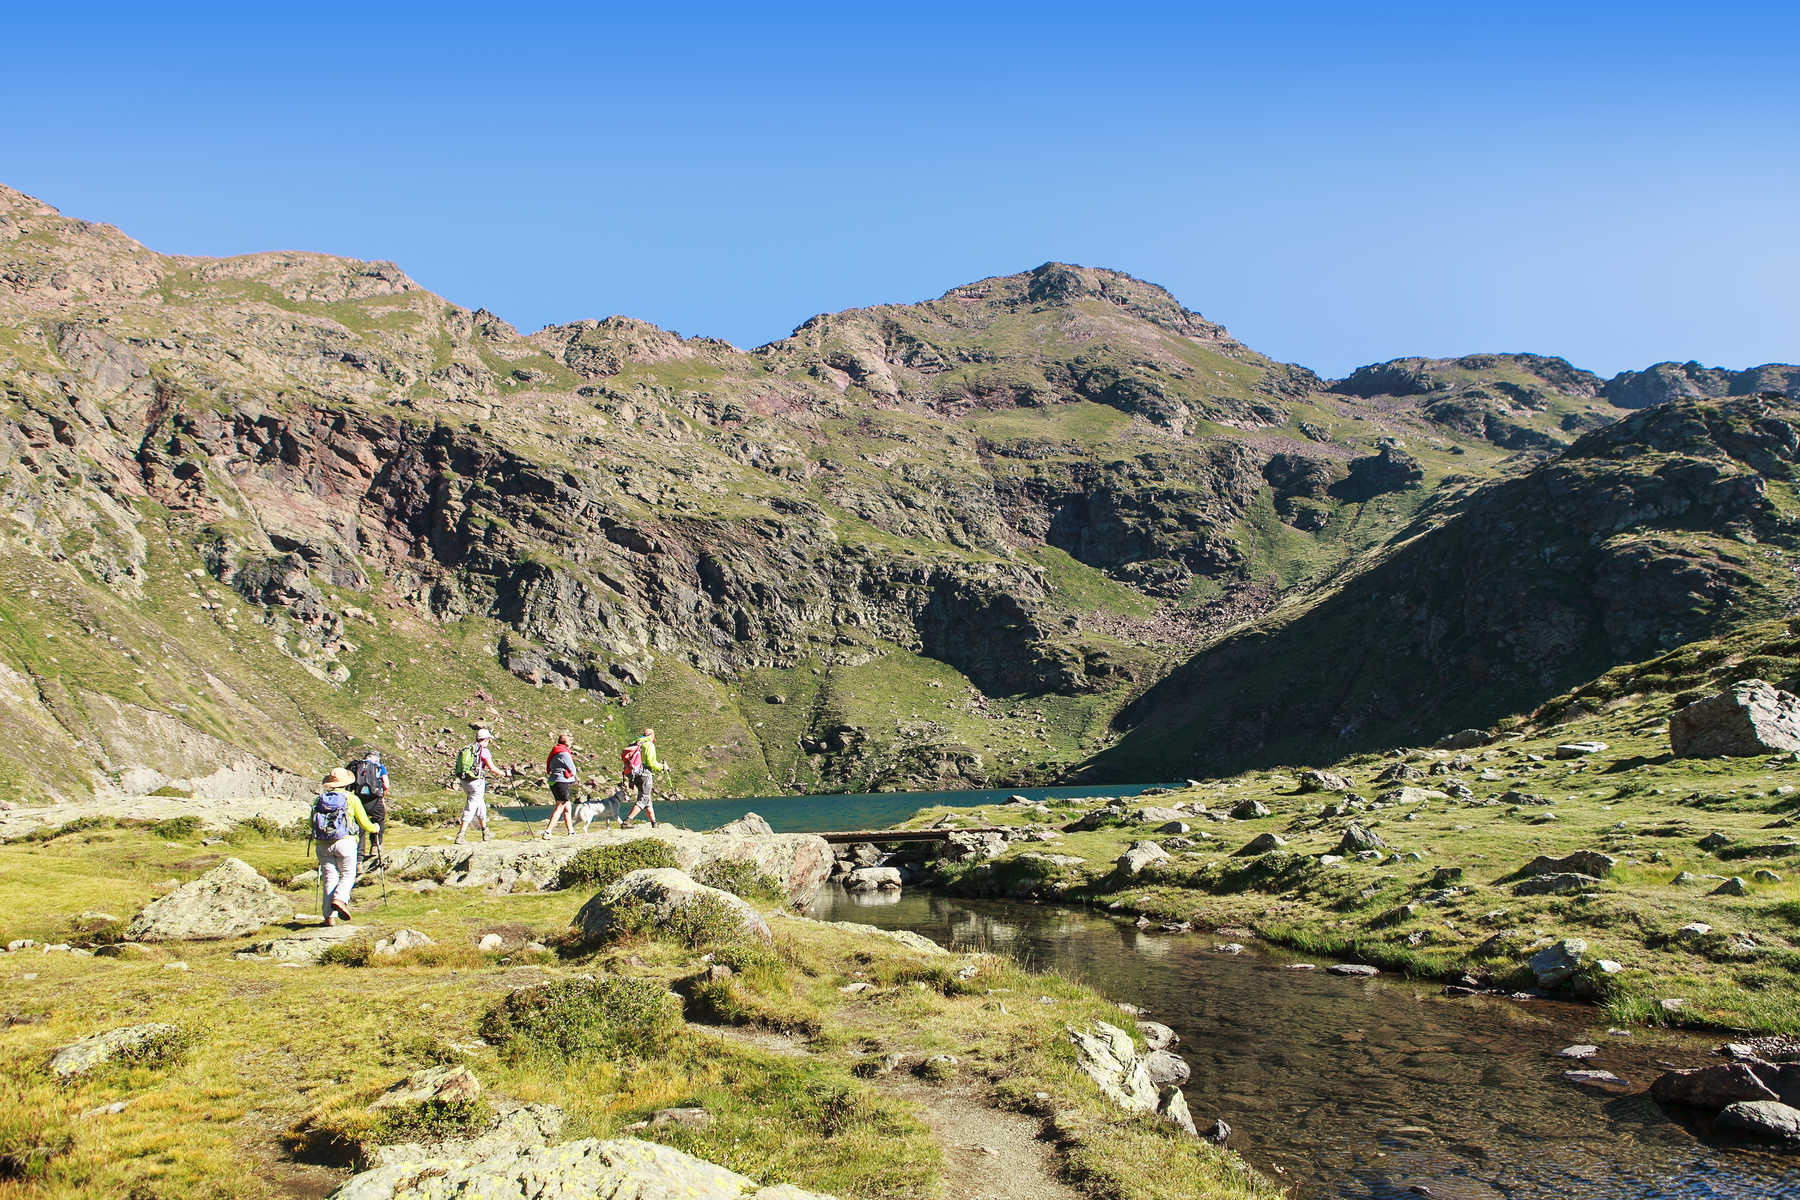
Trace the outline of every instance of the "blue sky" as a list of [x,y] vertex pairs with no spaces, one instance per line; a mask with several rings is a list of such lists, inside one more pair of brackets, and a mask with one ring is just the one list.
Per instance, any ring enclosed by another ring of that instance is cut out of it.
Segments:
[[38,5],[8,16],[9,67],[0,77],[0,181],[174,254],[304,249],[391,260],[457,303],[490,308],[523,328],[618,312],[749,346],[780,337],[816,311],[932,297],[961,283],[1057,259],[1118,268],[1159,283],[1260,350],[1331,375],[1398,355],[1534,350],[1606,373],[1672,358],[1729,366],[1800,360],[1800,17],[1792,4],[1370,5],[839,5],[630,7],[497,5],[115,6],[69,11]]

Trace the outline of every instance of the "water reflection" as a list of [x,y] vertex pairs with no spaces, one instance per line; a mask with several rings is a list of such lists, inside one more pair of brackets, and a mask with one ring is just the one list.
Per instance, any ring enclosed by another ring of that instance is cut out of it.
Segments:
[[[1216,952],[1210,935],[1171,936],[1080,910],[905,893],[877,912],[851,907],[842,890],[823,895],[815,914],[916,931],[947,945],[995,950],[1037,967],[1073,974],[1114,997],[1144,1006],[1177,1031],[1194,1076],[1185,1091],[1201,1125],[1221,1116],[1235,1128],[1233,1147],[1307,1199],[1344,1197],[1391,1200],[1428,1193],[1440,1200],[1800,1198],[1800,1161],[1708,1142],[1667,1117],[1641,1093],[1665,1059],[1689,1063],[1705,1060],[1710,1043],[1639,1031],[1626,1038],[1608,1036],[1594,1011],[1579,1006],[1494,1000],[1443,1002],[1428,988],[1290,969],[1293,960],[1253,952],[1235,956]],[[1641,1090],[1622,1097],[1565,1084],[1556,1050],[1578,1041],[1601,1046],[1597,1062]]]

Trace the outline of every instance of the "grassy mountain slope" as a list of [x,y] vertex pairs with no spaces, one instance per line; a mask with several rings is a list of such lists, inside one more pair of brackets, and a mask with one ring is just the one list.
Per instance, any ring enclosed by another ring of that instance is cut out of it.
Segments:
[[[531,333],[426,292],[392,264],[288,252],[206,260],[157,254],[121,234],[0,188],[0,460],[15,599],[1,648],[7,779],[41,798],[166,785],[228,791],[273,766],[307,773],[360,741],[381,741],[415,779],[440,773],[469,719],[499,722],[509,757],[528,762],[558,725],[577,725],[589,763],[608,764],[628,725],[666,725],[681,787],[731,792],[1019,781],[1049,777],[1107,747],[1113,715],[1207,641],[1249,620],[1327,595],[1374,551],[1621,414],[1594,378],[1557,360],[1513,355],[1385,364],[1333,385],[1252,351],[1157,287],[1118,273],[1058,264],[960,287],[933,301],[822,315],[752,353],[616,316]],[[85,640],[80,656],[46,649],[59,624]]]

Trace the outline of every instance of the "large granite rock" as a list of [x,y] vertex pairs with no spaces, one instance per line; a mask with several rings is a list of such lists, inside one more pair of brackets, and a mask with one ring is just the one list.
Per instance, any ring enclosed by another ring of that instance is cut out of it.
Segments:
[[362,928],[353,924],[304,928],[267,941],[252,945],[248,950],[240,953],[239,957],[259,957],[279,961],[318,964],[328,950],[355,938],[363,933]]
[[1800,698],[1780,690],[1761,680],[1743,680],[1724,693],[1693,703],[1675,712],[1669,720],[1670,747],[1677,757],[1750,756],[1800,750]]
[[71,1079],[88,1073],[115,1060],[135,1054],[159,1041],[181,1037],[181,1030],[176,1026],[160,1023],[148,1023],[110,1030],[83,1038],[72,1044],[58,1048],[48,1061],[48,1071],[59,1079]]
[[332,1193],[333,1200],[477,1200],[488,1197],[512,1197],[518,1200],[573,1200],[592,1197],[619,1200],[831,1200],[787,1184],[759,1188],[754,1180],[669,1147],[634,1139],[585,1139],[554,1146],[523,1148],[486,1156],[424,1155],[379,1166],[355,1176]]
[[123,935],[127,941],[160,941],[227,938],[246,935],[275,922],[293,918],[294,905],[251,867],[237,858],[229,858],[201,877],[150,903],[128,923]]
[[1143,1058],[1139,1056],[1132,1040],[1126,1032],[1106,1022],[1095,1020],[1082,1027],[1069,1027],[1069,1037],[1077,1050],[1079,1067],[1099,1088],[1103,1095],[1127,1112],[1154,1112],[1160,1097]]
[[1649,1090],[1652,1098],[1663,1104],[1676,1104],[1716,1111],[1739,1101],[1778,1100],[1778,1093],[1760,1078],[1752,1066],[1740,1062],[1667,1072],[1654,1081]]
[[1519,876],[1528,877],[1560,873],[1576,873],[1593,877],[1603,877],[1616,867],[1618,859],[1594,850],[1579,850],[1559,858],[1540,855],[1523,866],[1518,872]]
[[1135,877],[1148,867],[1169,862],[1171,856],[1155,841],[1140,841],[1134,843],[1115,861],[1119,874],[1129,877]]
[[766,922],[752,907],[734,894],[698,883],[683,872],[672,868],[654,868],[631,872],[591,898],[576,915],[575,924],[580,928],[583,942],[590,945],[603,941],[612,929],[619,906],[626,901],[640,901],[650,906],[658,923],[666,922],[672,914],[704,896],[716,897],[738,915],[744,937],[769,942],[773,938]]
[[1571,894],[1598,888],[1601,881],[1596,877],[1578,872],[1556,872],[1529,877],[1514,885],[1513,891],[1518,896]]
[[1800,1109],[1775,1101],[1765,1100],[1738,1101],[1727,1106],[1719,1115],[1716,1122],[1716,1128],[1747,1135],[1778,1140],[1787,1150],[1800,1150]]
[[1541,988],[1555,988],[1572,980],[1583,967],[1589,945],[1583,939],[1569,938],[1560,940],[1532,955],[1527,963]]
[[713,861],[745,861],[783,885],[790,901],[803,902],[812,898],[830,875],[834,856],[828,843],[812,834],[773,834],[754,831],[767,823],[747,817],[709,833],[697,833],[664,825],[652,830],[603,830],[571,836],[516,842],[498,841],[460,845],[414,846],[393,853],[390,872],[398,880],[434,880],[448,886],[490,888],[502,892],[555,889],[565,864],[579,852],[593,846],[615,845],[642,837],[654,837],[670,844],[683,871],[692,872]]
[[881,866],[870,866],[854,869],[844,879],[844,886],[850,891],[899,890],[902,886],[902,877],[898,868]]
[[1344,776],[1321,770],[1305,770],[1298,774],[1298,790],[1303,793],[1330,792],[1336,793],[1352,791],[1354,785],[1351,780]]

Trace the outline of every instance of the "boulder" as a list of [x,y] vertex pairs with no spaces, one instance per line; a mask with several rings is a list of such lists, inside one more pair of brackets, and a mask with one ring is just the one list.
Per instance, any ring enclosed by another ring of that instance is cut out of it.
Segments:
[[317,964],[328,950],[362,934],[362,928],[352,925],[306,927],[271,940],[252,945],[240,956],[249,957],[267,957],[278,961]]
[[1728,879],[1709,894],[1740,897],[1750,894],[1750,889],[1744,878],[1735,876]]
[[1081,1027],[1068,1027],[1069,1036],[1077,1050],[1079,1067],[1099,1088],[1106,1097],[1127,1112],[1155,1112],[1159,1098],[1157,1090],[1129,1035],[1122,1030],[1103,1021],[1094,1020]]
[[634,1139],[584,1139],[559,1145],[518,1148],[489,1155],[420,1156],[386,1163],[354,1176],[332,1193],[332,1200],[446,1200],[451,1197],[511,1196],[516,1197],[630,1197],[634,1200],[831,1200],[787,1184],[761,1188],[751,1179],[668,1146]]
[[131,1055],[160,1040],[179,1037],[182,1031],[176,1026],[161,1023],[147,1023],[110,1030],[83,1038],[71,1044],[58,1048],[49,1059],[48,1070],[59,1079],[69,1079],[86,1074],[117,1059]]
[[1351,822],[1347,827],[1334,853],[1346,856],[1369,850],[1379,850],[1387,847],[1388,843],[1372,830],[1356,822]]
[[375,947],[376,954],[387,956],[397,955],[406,951],[434,944],[433,940],[423,932],[409,929],[398,930],[391,938],[377,940]]
[[1533,859],[1519,870],[1519,876],[1529,877],[1560,873],[1576,873],[1589,876],[1600,877],[1606,875],[1618,865],[1617,858],[1592,850],[1580,850],[1559,858],[1541,855]]
[[1455,750],[1470,749],[1484,745],[1490,740],[1489,735],[1483,730],[1470,728],[1454,732],[1438,739],[1433,745],[1433,749],[1442,749]]
[[1380,802],[1391,805],[1411,805],[1420,804],[1433,800],[1445,800],[1449,798],[1447,793],[1439,790],[1407,786],[1387,790],[1378,796]]
[[902,885],[902,877],[898,868],[890,867],[871,866],[856,869],[850,872],[843,885],[848,889],[854,891],[899,890]]
[[1347,792],[1353,789],[1353,782],[1344,776],[1321,770],[1305,770],[1298,775],[1298,790],[1303,793],[1328,792]]
[[768,925],[756,911],[734,894],[700,884],[681,871],[671,868],[654,868],[631,872],[591,898],[576,915],[575,924],[579,927],[584,944],[592,945],[605,939],[613,925],[616,908],[628,900],[649,904],[658,923],[665,922],[675,912],[692,904],[702,896],[714,897],[737,915],[741,932],[745,938],[771,942],[772,935]]
[[1148,1048],[1153,1051],[1164,1050],[1179,1042],[1179,1036],[1168,1026],[1158,1022],[1146,1020],[1137,1020],[1136,1025]]
[[1127,876],[1136,876],[1149,866],[1170,862],[1170,856],[1154,841],[1141,841],[1132,844],[1128,850],[1118,858],[1116,865],[1120,874]]
[[1377,976],[1381,973],[1379,969],[1371,965],[1349,963],[1331,964],[1325,969],[1331,974],[1348,977],[1372,977]]
[[1752,1136],[1778,1140],[1788,1149],[1800,1149],[1800,1110],[1774,1100],[1737,1101],[1723,1109],[1716,1120],[1715,1128]]
[[1534,876],[1514,885],[1513,892],[1519,896],[1571,894],[1596,888],[1601,884],[1598,878],[1578,872],[1560,872]]
[[394,1085],[369,1105],[371,1110],[436,1102],[441,1103],[463,1103],[476,1101],[482,1093],[481,1085],[472,1071],[463,1066],[439,1066],[418,1071]]
[[1199,1133],[1193,1120],[1184,1095],[1180,1087],[1171,1085],[1159,1089],[1156,1113],[1191,1136],[1199,1137]]
[[1670,715],[1669,735],[1672,752],[1678,757],[1752,756],[1800,750],[1800,698],[1778,689],[1761,680],[1753,679],[1737,683],[1727,691],[1689,705]]
[[1253,839],[1236,853],[1240,856],[1261,855],[1287,846],[1286,840],[1272,832],[1266,832]]
[[1143,1058],[1145,1069],[1153,1083],[1159,1087],[1174,1086],[1178,1087],[1187,1083],[1191,1075],[1191,1069],[1181,1057],[1166,1050],[1150,1050]]
[[1529,968],[1536,977],[1539,987],[1548,989],[1560,986],[1570,981],[1581,970],[1588,947],[1584,940],[1577,938],[1567,938],[1536,952],[1528,961]]
[[1175,808],[1155,806],[1147,806],[1133,810],[1126,815],[1126,824],[1163,824],[1169,822],[1182,820],[1187,814]]
[[1608,749],[1608,743],[1596,741],[1577,741],[1558,745],[1554,749],[1554,756],[1559,759],[1574,759],[1601,753]]
[[251,933],[271,923],[291,919],[295,906],[249,865],[235,858],[227,858],[218,867],[149,904],[125,927],[124,938],[130,941],[162,941],[231,938]]
[[774,836],[774,831],[766,819],[754,812],[747,812],[743,816],[722,825],[711,831],[713,834],[731,837],[760,836]]
[[489,888],[502,892],[544,891],[558,886],[564,865],[584,849],[654,836],[670,845],[682,870],[692,872],[712,861],[744,861],[783,885],[791,902],[809,901],[829,877],[835,860],[830,845],[816,835],[745,832],[734,822],[710,833],[695,833],[665,824],[651,831],[610,829],[546,840],[477,842],[461,845],[414,846],[392,852],[389,874],[397,880],[438,881],[448,886]]
[[1238,803],[1230,811],[1231,817],[1241,820],[1259,819],[1271,815],[1270,810],[1258,800],[1248,799]]
[[1760,1079],[1751,1066],[1743,1063],[1728,1063],[1667,1072],[1654,1081],[1650,1089],[1651,1097],[1662,1104],[1675,1104],[1716,1111],[1738,1101],[1778,1100],[1778,1094]]

